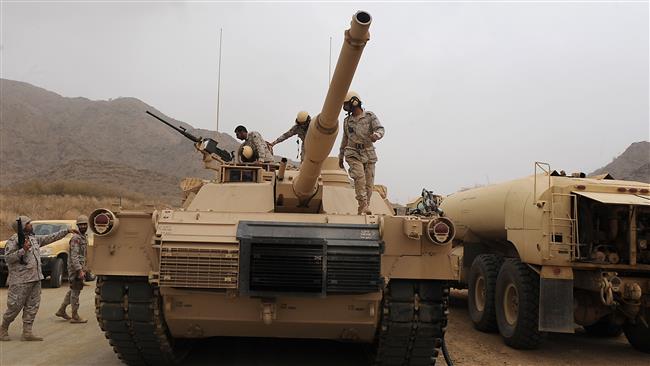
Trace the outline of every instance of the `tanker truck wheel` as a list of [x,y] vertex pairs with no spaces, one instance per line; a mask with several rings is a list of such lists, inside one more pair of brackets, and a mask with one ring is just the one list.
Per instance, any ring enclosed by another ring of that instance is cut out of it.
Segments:
[[636,349],[642,352],[650,353],[650,328],[642,323],[643,322],[637,320],[635,324],[628,321],[623,325],[623,329],[626,337],[631,345]]
[[618,337],[623,333],[623,329],[622,325],[617,324],[612,321],[613,316],[609,315],[602,318],[594,324],[583,326],[586,332],[593,336],[600,337]]
[[120,359],[128,365],[171,365],[180,363],[186,353],[180,351],[183,347],[175,342],[171,336],[162,315],[162,299],[156,287],[149,284],[146,277],[118,276],[98,276],[95,301],[97,320],[107,339]]
[[504,261],[497,278],[496,293],[496,315],[499,331],[506,344],[517,349],[534,349],[538,347],[542,338],[538,328],[539,284],[539,276],[525,264],[517,259],[509,258]]
[[496,318],[495,299],[495,294],[497,277],[503,260],[501,256],[490,254],[483,254],[476,257],[471,266],[468,278],[468,307],[469,313],[475,328],[484,332],[494,332],[498,331],[498,327]]
[[449,287],[445,281],[391,280],[384,294],[382,306],[382,318],[378,331],[374,348],[374,365],[389,366],[405,365],[420,366],[428,366],[435,365],[447,324]]

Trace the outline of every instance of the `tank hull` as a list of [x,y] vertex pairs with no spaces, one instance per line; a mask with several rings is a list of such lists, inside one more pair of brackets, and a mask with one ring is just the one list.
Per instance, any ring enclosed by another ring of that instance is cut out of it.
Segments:
[[326,300],[321,298],[289,297],[280,296],[273,298],[273,302],[267,304],[271,315],[268,320],[263,319],[265,304],[262,299],[247,297],[230,297],[225,294],[205,293],[164,288],[161,292],[165,306],[165,319],[172,335],[177,338],[200,338],[218,336],[287,338],[306,338],[355,341],[370,343],[374,338],[379,320],[381,293],[368,294],[361,296],[342,295],[328,296]]

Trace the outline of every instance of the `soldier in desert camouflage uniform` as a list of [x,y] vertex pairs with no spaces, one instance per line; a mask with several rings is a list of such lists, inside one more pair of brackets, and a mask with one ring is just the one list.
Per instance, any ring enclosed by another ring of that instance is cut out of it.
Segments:
[[[7,241],[5,249],[5,259],[8,265],[9,274],[7,283],[9,287],[8,292],[7,309],[3,316],[2,323],[0,327],[0,341],[9,341],[8,330],[10,324],[22,310],[23,314],[23,331],[21,340],[28,341],[42,341],[43,338],[35,336],[32,332],[33,323],[40,305],[41,287],[41,282],[43,278],[39,249],[40,247],[61,239],[74,230],[62,230],[54,234],[38,236],[34,235],[30,217],[20,216],[21,222],[25,236],[25,242],[22,249],[18,249],[18,238],[15,234]],[[15,220],[11,226],[17,234],[18,226]]]
[[339,156],[339,166],[343,168],[344,157],[349,166],[349,173],[354,182],[356,197],[358,204],[358,214],[370,214],[369,203],[374,187],[375,165],[377,158],[373,144],[384,136],[385,131],[375,114],[369,111],[364,111],[359,96],[353,92],[349,92],[344,101],[343,109],[347,111],[348,115],[344,121],[344,127]]
[[298,135],[300,142],[301,146],[300,153],[300,159],[302,163],[304,156],[304,143],[311,119],[307,111],[302,111],[297,114],[294,127],[293,125],[289,130],[279,137],[276,140],[269,144],[271,148],[277,144],[282,142],[295,135]]
[[252,161],[244,161],[242,158],[242,153],[244,146],[248,146],[252,148],[255,153],[255,159],[263,162],[274,162],[273,156],[267,144],[259,133],[255,131],[248,132],[245,126],[240,125],[236,127],[235,132],[237,139],[245,141],[240,146],[236,154],[235,159],[235,163],[248,162]]
[[[68,272],[70,288],[65,297],[59,309],[55,315],[70,321],[70,323],[86,323],[88,320],[81,318],[78,314],[80,293],[83,288],[86,271],[86,257],[88,242],[86,234],[88,226],[88,217],[84,215],[80,215],[76,222],[79,233],[74,235],[70,240],[69,245],[70,245],[68,261]],[[72,313],[72,317],[68,316],[66,309],[68,305],[71,305]]]

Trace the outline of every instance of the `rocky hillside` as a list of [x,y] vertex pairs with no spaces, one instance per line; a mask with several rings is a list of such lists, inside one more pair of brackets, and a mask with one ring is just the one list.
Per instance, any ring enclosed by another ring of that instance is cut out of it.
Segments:
[[8,188],[16,187],[25,182],[50,182],[77,181],[95,183],[94,187],[100,190],[104,187],[106,191],[120,191],[139,194],[144,197],[154,197],[159,200],[172,204],[179,204],[181,195],[179,184],[179,177],[143,169],[138,169],[116,163],[85,159],[87,160],[73,160],[57,167],[26,178],[19,183],[16,183]]
[[[172,123],[186,127],[188,131],[199,136],[214,137],[214,131],[198,130],[187,124],[166,116],[155,108],[135,98],[122,98],[105,101],[94,101],[84,98],[68,98],[26,83],[4,79],[0,80],[2,122],[0,126],[0,155],[2,162],[0,166],[0,186],[7,186],[20,180],[32,177],[36,174],[52,175],[57,168],[76,160],[86,160],[84,164],[76,164],[77,168],[69,166],[63,170],[69,175],[100,176],[106,177],[112,174],[101,173],[102,168],[94,166],[94,162],[115,163],[109,169],[122,169],[125,179],[129,176],[122,167],[134,168],[143,177],[151,171],[166,177],[180,177],[189,176],[210,177],[209,173],[202,168],[201,156],[193,147],[191,142],[176,132],[146,114],[146,109],[156,113]],[[221,148],[231,151],[236,149],[238,142],[228,134],[220,133],[216,138]]]
[[634,142],[620,155],[611,162],[603,167],[591,173],[590,175],[595,175],[607,173],[611,174],[616,179],[640,181],[650,183],[650,142],[646,141]]

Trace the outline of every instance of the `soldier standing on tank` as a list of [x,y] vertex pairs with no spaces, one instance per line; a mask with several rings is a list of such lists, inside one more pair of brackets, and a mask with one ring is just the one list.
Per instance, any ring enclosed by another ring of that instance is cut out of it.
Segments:
[[295,135],[298,135],[300,142],[301,146],[300,151],[300,159],[302,163],[304,156],[304,143],[311,119],[310,115],[305,111],[300,111],[297,115],[294,126],[292,126],[289,130],[279,137],[276,140],[269,144],[271,148],[277,144],[282,142]]
[[[80,292],[83,288],[86,274],[86,257],[88,242],[86,232],[88,228],[88,217],[84,215],[80,215],[76,222],[79,233],[74,235],[70,240],[69,245],[68,272],[70,289],[67,293],[59,309],[55,315],[62,318],[70,321],[70,323],[85,323],[88,321],[80,317],[78,313]],[[71,318],[66,312],[67,305],[71,305],[72,314]]]
[[[76,233],[76,230],[67,229],[48,235],[42,235],[36,236],[33,231],[30,218],[26,216],[20,216],[23,231],[25,236],[25,241],[22,249],[18,249],[18,235],[14,235],[7,241],[5,249],[5,258],[9,271],[7,283],[9,287],[7,297],[7,309],[3,316],[2,323],[0,327],[0,341],[9,341],[8,330],[10,324],[22,310],[23,330],[21,341],[40,341],[44,339],[34,335],[32,331],[33,322],[40,306],[41,288],[41,280],[44,279],[39,251],[40,247],[61,239],[69,233]],[[18,233],[18,221],[13,221],[12,226],[13,230]]]
[[344,120],[344,127],[339,156],[339,166],[343,169],[344,157],[349,166],[349,173],[354,181],[355,192],[358,203],[358,214],[370,214],[369,203],[374,187],[375,165],[378,159],[373,144],[384,136],[385,130],[374,113],[363,110],[361,100],[355,92],[350,91],[344,100],[343,109],[349,113]]
[[266,142],[258,132],[254,131],[248,132],[245,126],[240,125],[236,127],[235,132],[237,139],[245,141],[240,146],[235,157],[235,162],[238,163],[242,162],[241,157],[244,147],[248,146],[253,149],[257,156],[257,160],[264,162],[274,162],[273,156]]

